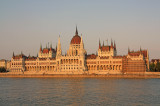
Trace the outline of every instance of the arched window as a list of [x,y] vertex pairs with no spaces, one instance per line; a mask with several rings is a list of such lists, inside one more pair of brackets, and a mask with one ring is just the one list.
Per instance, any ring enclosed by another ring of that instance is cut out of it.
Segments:
[[75,51],[75,55],[77,56],[78,55],[78,51],[76,49]]

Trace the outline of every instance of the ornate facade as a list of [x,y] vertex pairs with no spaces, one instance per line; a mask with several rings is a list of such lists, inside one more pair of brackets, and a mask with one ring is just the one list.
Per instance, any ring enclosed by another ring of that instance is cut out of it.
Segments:
[[76,27],[76,31],[75,34],[71,40],[70,44],[69,49],[65,55],[62,55],[60,36],[58,40],[58,44],[56,48],[56,50],[52,48],[52,45],[50,45],[50,48],[46,48],[48,47],[42,49],[42,44],[40,47],[39,54],[37,57],[25,56],[22,52],[20,55],[16,55],[16,57],[13,53],[13,56],[11,60],[11,72],[30,72],[28,71],[37,72],[42,72],[54,74],[107,74],[111,73],[120,74],[130,72],[144,72],[148,71],[149,67],[149,61],[148,50],[140,50],[135,52],[133,51],[128,51],[128,55],[123,56],[117,55],[116,43],[111,40],[111,44],[109,45],[105,45],[103,44],[102,46],[100,40],[99,43],[98,54],[87,54],[86,50],[84,49],[84,45],[82,37],[78,35],[78,31]]

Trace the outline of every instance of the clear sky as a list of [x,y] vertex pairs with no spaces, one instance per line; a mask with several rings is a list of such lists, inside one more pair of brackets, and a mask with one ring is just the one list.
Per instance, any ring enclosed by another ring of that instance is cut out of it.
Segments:
[[110,44],[110,38],[116,41],[118,55],[126,55],[128,50],[128,46],[132,50],[139,50],[140,45],[142,49],[148,49],[149,51],[150,59],[155,58],[160,58],[160,0],[0,0],[0,59],[11,59],[14,50],[14,54],[20,54],[21,50],[26,56],[31,55],[36,56],[39,50],[40,44],[41,42],[44,48],[46,47],[46,43],[51,42],[54,48],[58,41],[58,37],[60,34],[61,38],[62,51],[64,54],[68,50],[71,38],[74,36],[75,32],[76,24],[78,27],[78,31],[81,36],[82,33],[85,48],[88,54],[97,52],[98,48],[99,37],[102,42],[104,40],[106,45],[106,40],[108,39]]

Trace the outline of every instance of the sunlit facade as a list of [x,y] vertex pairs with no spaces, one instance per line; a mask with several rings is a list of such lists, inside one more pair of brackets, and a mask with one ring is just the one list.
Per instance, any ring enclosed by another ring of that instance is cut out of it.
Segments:
[[37,57],[25,56],[22,52],[20,55],[16,55],[16,57],[13,53],[13,56],[11,60],[11,72],[42,72],[56,74],[110,74],[108,73],[120,74],[130,72],[144,72],[148,71],[149,67],[149,61],[148,50],[146,50],[132,51],[128,50],[128,54],[124,56],[117,55],[116,43],[111,40],[111,44],[104,45],[104,42],[101,46],[101,44],[100,40],[99,43],[98,54],[87,54],[86,50],[85,50],[83,41],[82,36],[80,36],[79,37],[77,27],[76,30],[75,34],[71,40],[69,48],[66,54],[62,56],[62,52],[60,38],[59,36],[58,43],[56,49],[53,49],[51,44],[50,47],[42,48],[42,44],[40,47],[39,53]]

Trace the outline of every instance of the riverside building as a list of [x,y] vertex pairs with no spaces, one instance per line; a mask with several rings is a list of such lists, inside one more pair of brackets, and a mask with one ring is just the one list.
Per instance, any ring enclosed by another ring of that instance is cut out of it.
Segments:
[[26,56],[22,53],[18,55],[14,55],[14,52],[11,61],[11,67],[10,71],[13,72],[27,72],[38,73],[59,74],[117,74],[128,73],[141,72],[145,72],[149,70],[149,59],[148,50],[130,51],[128,48],[128,54],[124,56],[117,55],[116,43],[111,40],[111,44],[109,45],[104,45],[104,43],[101,45],[100,39],[99,42],[98,54],[87,54],[86,50],[85,50],[83,41],[82,36],[80,36],[79,37],[77,27],[76,30],[75,34],[71,40],[69,48],[66,54],[62,56],[62,54],[60,38],[59,36],[58,43],[56,49],[53,49],[51,44],[50,47],[42,48],[42,45],[40,45],[40,49],[37,57]]

